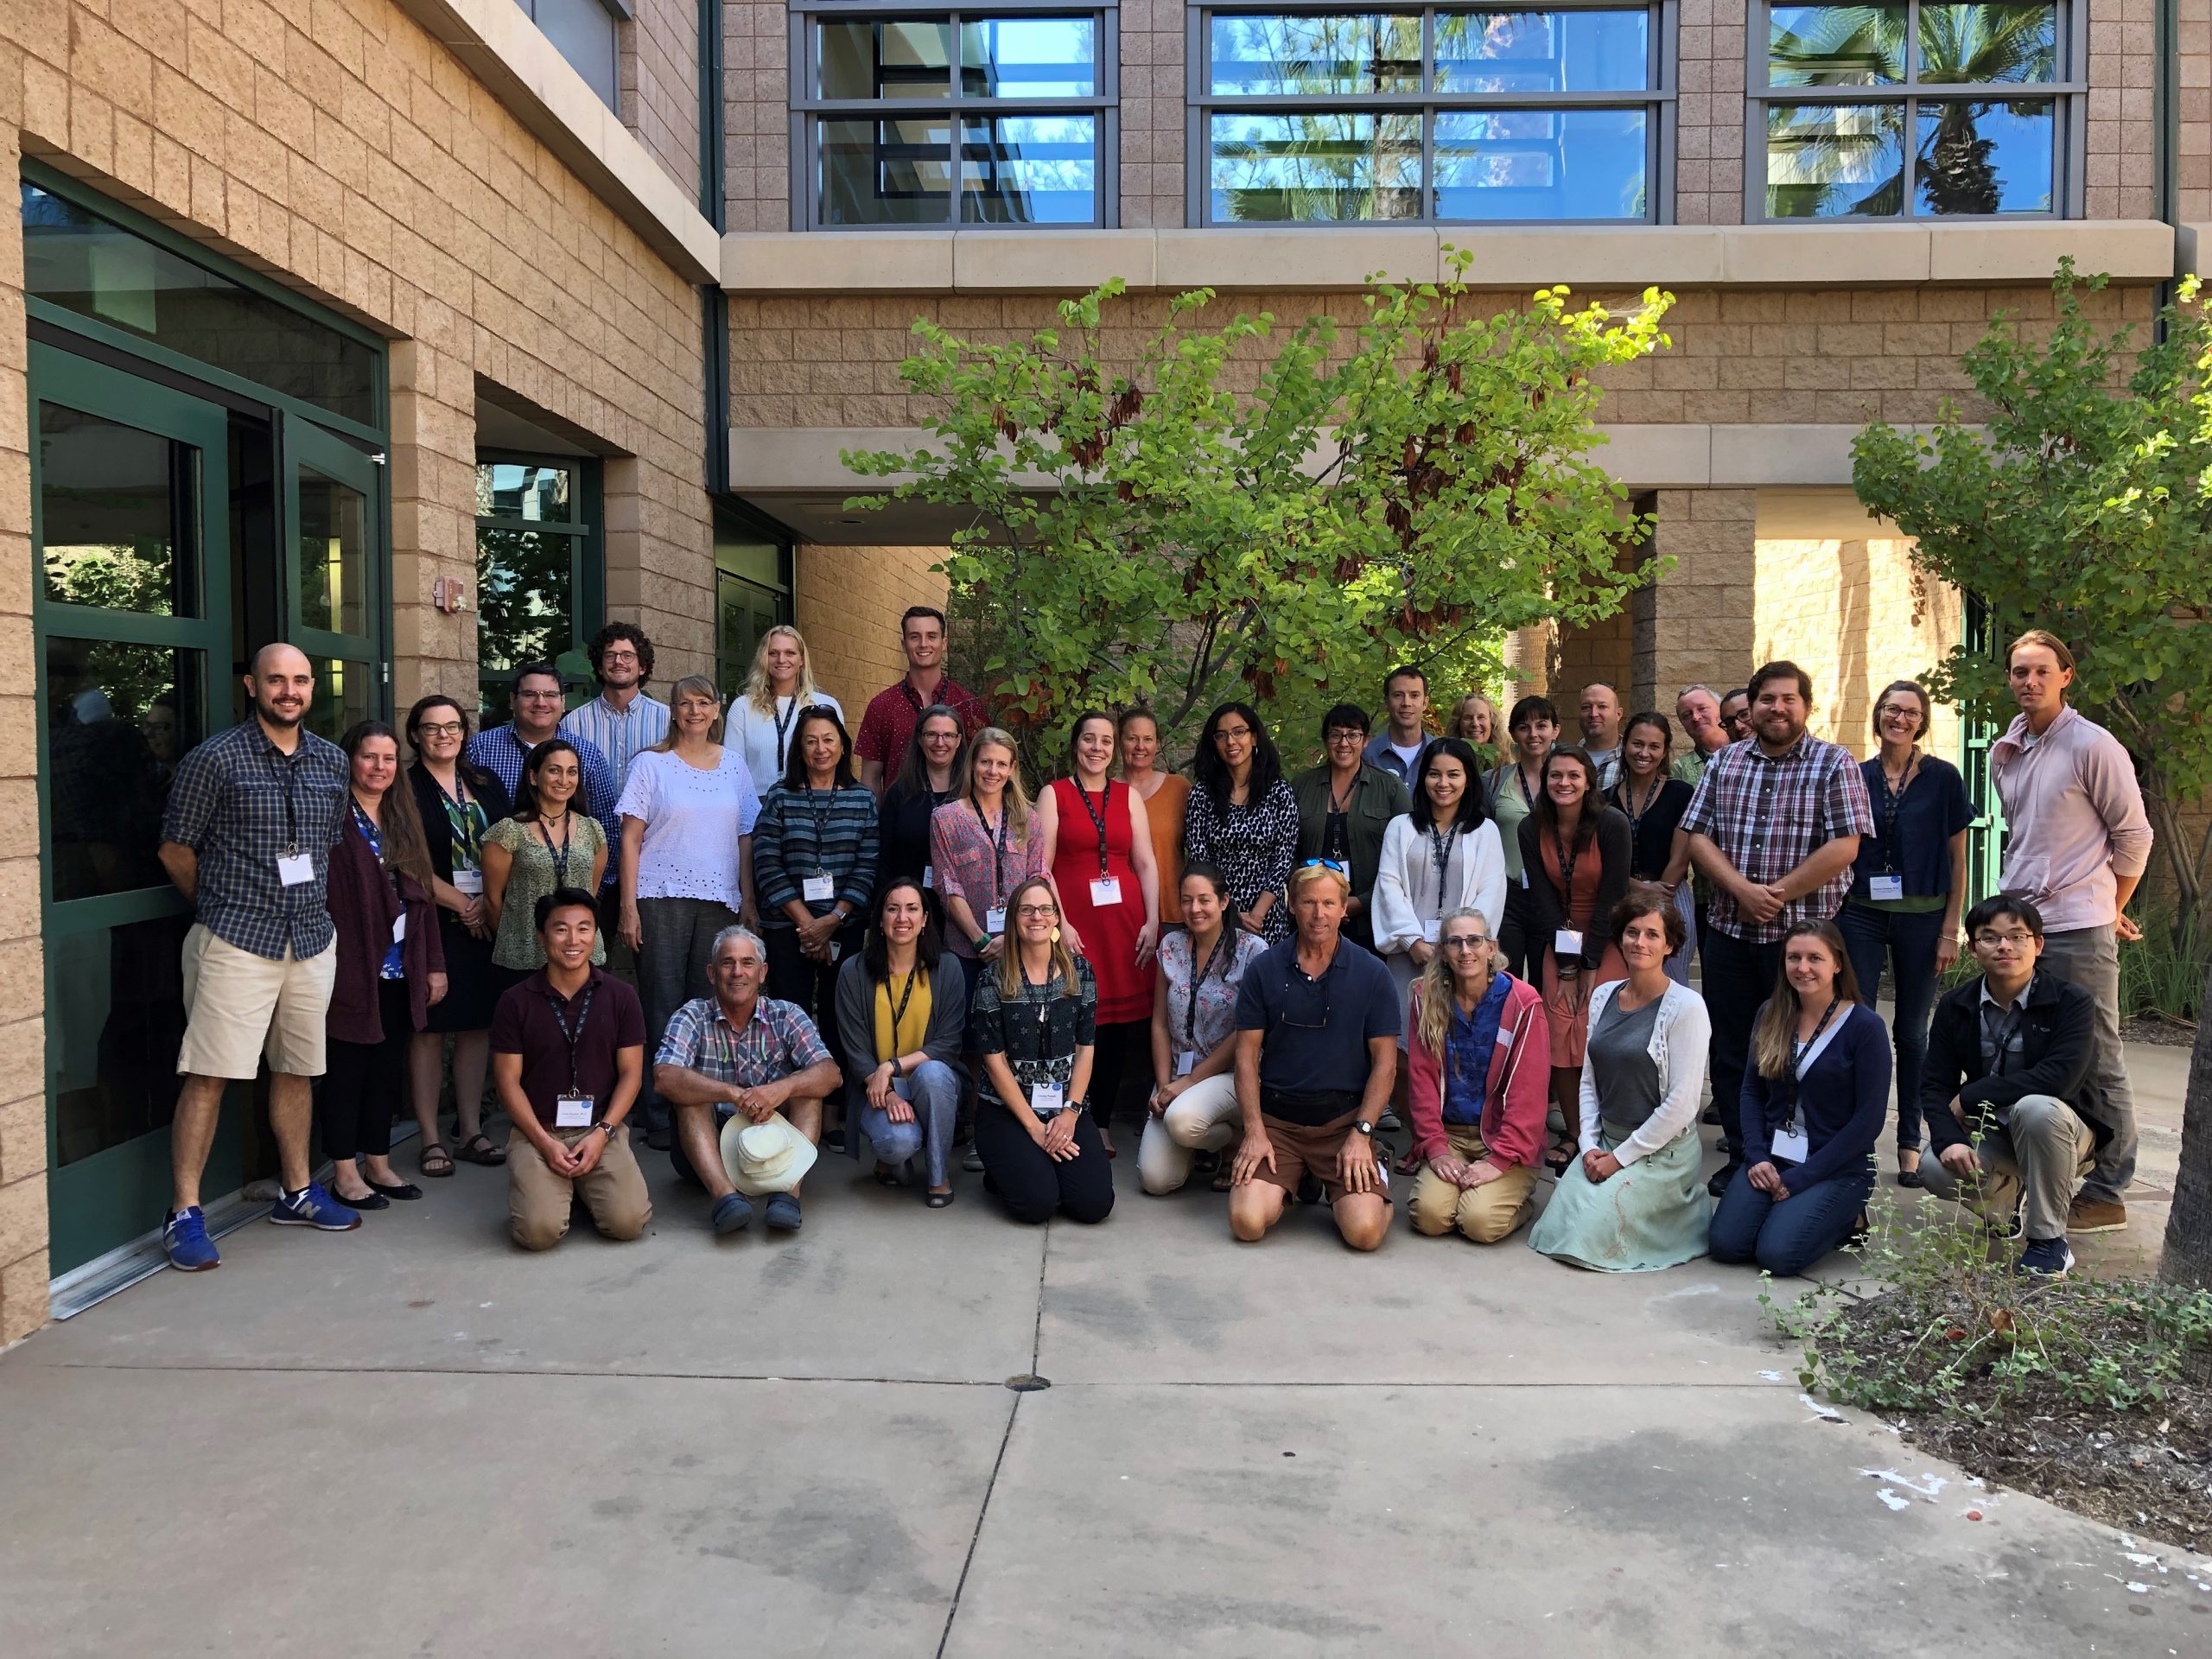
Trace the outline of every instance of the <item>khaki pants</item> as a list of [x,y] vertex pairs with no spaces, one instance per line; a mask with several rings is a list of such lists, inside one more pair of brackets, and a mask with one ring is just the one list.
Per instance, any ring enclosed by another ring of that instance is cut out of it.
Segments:
[[[2094,1135],[2088,1124],[2065,1103],[2049,1096],[2030,1095],[2013,1103],[2005,1125],[1990,1124],[1977,1148],[1982,1173],[1977,1209],[1986,1218],[2006,1223],[2018,1215],[2021,1236],[2030,1243],[2063,1237],[2077,1185],[2091,1171],[2096,1151]],[[1923,1186],[1936,1197],[1965,1200],[1963,1184],[1932,1154],[1921,1160]]]
[[[1499,1179],[1475,1188],[1463,1189],[1437,1175],[1432,1163],[1421,1170],[1408,1205],[1414,1229],[1427,1236],[1442,1236],[1456,1229],[1473,1243],[1493,1243],[1508,1237],[1527,1220],[1533,1208],[1530,1198],[1535,1178],[1532,1166],[1507,1167]],[[1446,1131],[1453,1156],[1471,1163],[1487,1155],[1478,1128],[1470,1125],[1446,1125]]]
[[[579,1181],[555,1173],[526,1135],[512,1132],[507,1144],[511,1236],[520,1247],[533,1251],[547,1249],[560,1242],[569,1230],[574,1197],[579,1185],[597,1230],[610,1238],[625,1241],[638,1238],[652,1218],[652,1208],[645,1184],[630,1147],[627,1128],[621,1128],[610,1138],[596,1167]],[[588,1129],[552,1131],[557,1140],[571,1148],[584,1137],[599,1132]]]
[[252,1080],[264,1055],[271,1072],[316,1078],[326,1071],[326,1020],[334,984],[337,950],[334,941],[313,957],[299,958],[288,947],[283,959],[272,962],[229,944],[197,922],[187,932],[181,956],[182,994],[188,1022],[177,1061],[176,1072],[231,1080]]

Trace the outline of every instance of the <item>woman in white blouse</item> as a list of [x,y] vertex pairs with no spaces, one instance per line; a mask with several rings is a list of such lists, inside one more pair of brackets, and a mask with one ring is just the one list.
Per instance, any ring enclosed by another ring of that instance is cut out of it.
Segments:
[[726,740],[741,753],[759,798],[783,779],[799,711],[820,704],[836,710],[842,722],[843,712],[836,699],[817,689],[810,674],[810,658],[802,634],[790,625],[777,625],[762,636],[743,696],[732,703]]

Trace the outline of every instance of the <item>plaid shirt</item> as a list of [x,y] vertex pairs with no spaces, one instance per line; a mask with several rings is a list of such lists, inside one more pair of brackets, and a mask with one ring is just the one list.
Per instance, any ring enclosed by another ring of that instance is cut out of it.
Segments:
[[[315,957],[333,943],[334,931],[326,904],[329,849],[343,829],[349,788],[349,765],[339,747],[302,728],[295,751],[288,757],[251,717],[188,752],[179,763],[162,818],[162,840],[192,849],[197,855],[196,914],[199,922],[227,944],[268,960]],[[306,853],[313,861],[313,880],[287,887],[280,880],[276,861],[289,850]]]
[[558,728],[563,735],[588,741],[599,749],[611,767],[614,795],[618,799],[626,784],[631,764],[636,754],[666,738],[671,726],[670,705],[639,692],[624,711],[617,712],[602,695],[565,714]]
[[[795,1003],[761,995],[756,1001],[753,1014],[741,1030],[734,1027],[714,996],[687,1001],[671,1016],[655,1056],[655,1065],[681,1066],[717,1082],[747,1089],[778,1081],[831,1058],[811,1019]],[[717,1116],[729,1117],[734,1108],[718,1103]]]
[[[1709,836],[1736,871],[1755,884],[1777,884],[1825,843],[1840,837],[1869,836],[1875,830],[1871,806],[1858,761],[1842,747],[1806,735],[1781,757],[1769,757],[1754,739],[1734,743],[1711,758],[1680,824],[1684,830]],[[1742,918],[1732,896],[1719,887],[1712,893],[1708,915],[1712,927],[1749,943],[1773,944],[1801,919],[1833,919],[1850,887],[1852,867],[1847,863],[1814,892],[1789,903],[1770,922],[1757,925]]]
[[[580,759],[581,787],[576,805],[598,823],[607,841],[610,855],[603,881],[612,883],[619,874],[620,826],[614,820],[619,793],[613,770],[601,749],[591,740],[569,732],[564,724],[557,734],[574,745]],[[467,742],[466,760],[496,774],[505,788],[511,801],[518,798],[524,766],[533,746],[523,742],[511,723],[480,731]]]

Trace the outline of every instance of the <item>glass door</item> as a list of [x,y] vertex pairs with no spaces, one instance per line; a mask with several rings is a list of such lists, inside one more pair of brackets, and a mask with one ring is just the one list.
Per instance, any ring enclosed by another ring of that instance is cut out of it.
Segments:
[[348,727],[380,712],[387,670],[381,644],[381,493],[377,463],[359,449],[301,416],[283,416],[284,581],[294,604],[287,637],[309,656],[317,681],[308,726],[334,742]]
[[[226,414],[216,405],[33,340],[30,348],[32,532],[39,723],[52,1271],[58,1274],[154,1227],[169,1202],[168,1133],[178,1090],[174,1066],[184,1023],[180,955],[191,911],[158,861],[161,819],[178,758],[215,724],[227,724],[231,627]],[[208,1190],[226,1192],[242,1179],[238,1112],[226,1111],[207,1168]]]

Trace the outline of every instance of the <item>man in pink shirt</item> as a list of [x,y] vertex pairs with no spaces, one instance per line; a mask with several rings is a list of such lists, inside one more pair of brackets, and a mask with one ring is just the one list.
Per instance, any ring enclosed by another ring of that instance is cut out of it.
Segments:
[[2120,1033],[2118,941],[2139,939],[2140,929],[2122,912],[2146,868],[2153,837],[2132,759],[2114,736],[2068,705],[2065,694],[2075,677],[2075,661],[2064,643],[2044,630],[2031,630],[2013,643],[2007,653],[2008,680],[2021,713],[1992,749],[1991,772],[2006,819],[2007,835],[1999,886],[2006,894],[2030,899],[2044,915],[2046,944],[2040,967],[2088,991],[2095,1005],[2095,1052],[2088,1087],[2098,1091],[2114,1134],[2102,1146],[2069,1211],[2068,1231],[2077,1234],[2118,1230],[2127,1224],[2122,1196],[2133,1177],[2138,1143],[2133,1103]]

